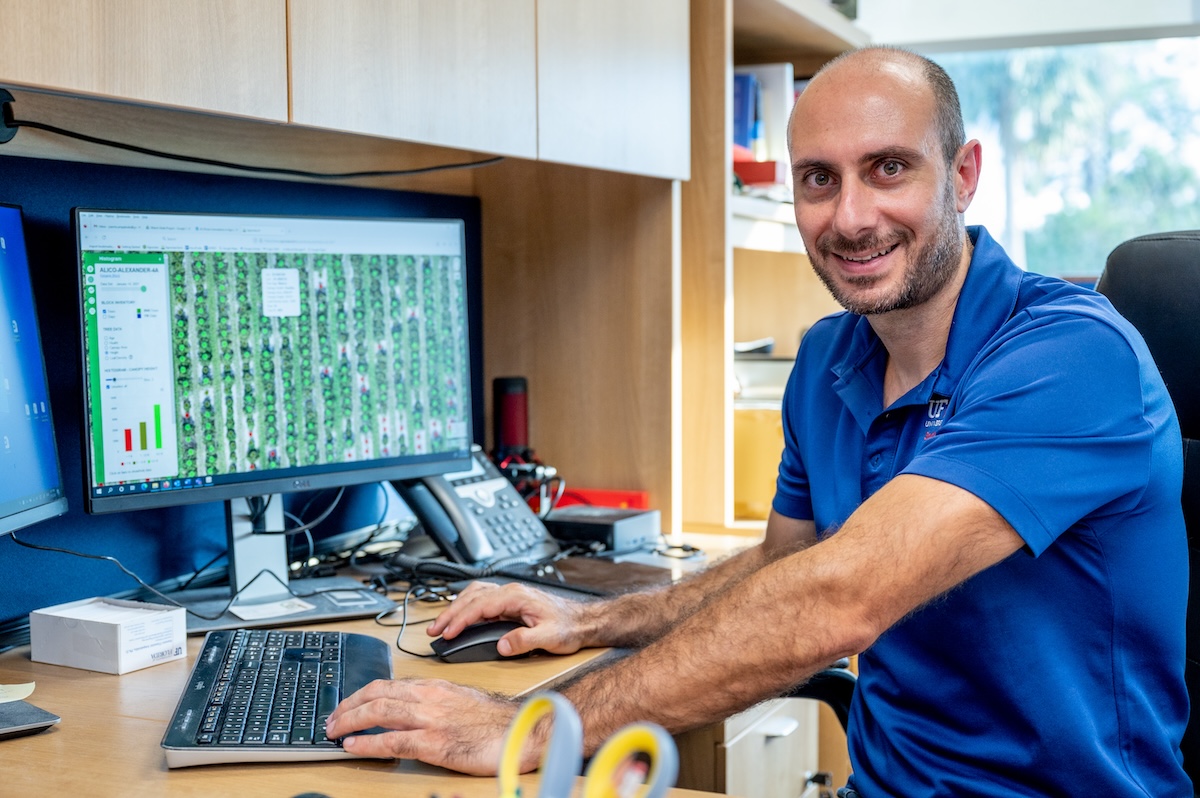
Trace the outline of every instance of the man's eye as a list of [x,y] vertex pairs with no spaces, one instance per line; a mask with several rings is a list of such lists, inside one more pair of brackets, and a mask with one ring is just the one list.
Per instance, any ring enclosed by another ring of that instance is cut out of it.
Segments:
[[880,167],[881,172],[886,176],[891,177],[898,175],[902,169],[902,165],[896,161],[885,161]]
[[825,187],[829,185],[831,181],[830,177],[827,173],[817,172],[819,173],[814,173],[809,176],[809,183],[815,187]]

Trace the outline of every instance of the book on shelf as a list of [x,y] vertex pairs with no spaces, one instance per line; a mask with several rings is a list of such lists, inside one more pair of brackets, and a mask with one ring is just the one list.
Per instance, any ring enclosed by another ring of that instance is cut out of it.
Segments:
[[793,66],[789,63],[736,66],[734,73],[734,143],[746,148],[760,166],[755,166],[735,157],[734,169],[743,183],[790,183],[787,134],[788,121],[795,98],[795,84]]
[[752,151],[754,138],[757,132],[756,127],[758,116],[758,103],[759,91],[756,77],[751,73],[738,73],[734,75],[733,118],[733,143]]

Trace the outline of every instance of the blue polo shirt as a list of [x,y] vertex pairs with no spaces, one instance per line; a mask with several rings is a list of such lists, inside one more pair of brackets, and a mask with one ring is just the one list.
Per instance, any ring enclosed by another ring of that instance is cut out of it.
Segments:
[[897,474],[916,474],[954,484],[978,496],[999,512],[1025,541],[1026,547],[890,628],[864,653],[848,731],[854,786],[865,798],[939,796],[1192,796],[1179,749],[1189,709],[1184,683],[1187,547],[1180,505],[1182,462],[1180,430],[1168,395],[1142,339],[1101,294],[1018,269],[982,227],[969,229],[975,248],[940,367],[893,405],[882,407],[886,352],[865,318],[844,312],[819,321],[804,338],[783,402],[785,445],[773,508],[786,517],[814,520],[821,538],[834,533],[859,505]]

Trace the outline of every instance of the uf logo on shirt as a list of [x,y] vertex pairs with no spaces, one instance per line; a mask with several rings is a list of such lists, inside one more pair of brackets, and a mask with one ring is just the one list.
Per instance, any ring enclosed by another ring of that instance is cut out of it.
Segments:
[[927,416],[924,425],[926,431],[924,437],[925,440],[929,440],[937,434],[937,429],[944,423],[944,416],[949,404],[949,399],[943,398],[934,398],[928,403]]

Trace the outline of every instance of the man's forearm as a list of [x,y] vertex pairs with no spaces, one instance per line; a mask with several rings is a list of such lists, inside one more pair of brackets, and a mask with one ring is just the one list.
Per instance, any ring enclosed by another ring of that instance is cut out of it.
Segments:
[[579,709],[584,721],[587,750],[594,751],[596,746],[627,722],[653,720],[675,733],[713,722],[782,692],[849,651],[851,636],[838,633],[836,615],[826,611],[823,581],[793,560],[756,569],[735,587],[717,592],[702,611],[685,618],[659,639],[611,665],[586,673],[562,688],[564,695]]
[[785,691],[838,658],[861,652],[903,616],[1019,550],[1024,542],[993,508],[960,487],[914,475],[901,475],[866,501],[837,533],[805,551],[772,559],[729,589],[723,590],[655,642],[610,666],[585,674],[562,690],[581,712],[589,751],[627,722],[651,719],[674,733],[713,722]]
[[736,554],[676,584],[663,588],[641,591],[586,605],[583,622],[589,630],[588,636],[597,645],[627,648],[639,648],[660,637],[694,612],[708,600],[762,567],[769,558],[763,546],[759,545]]

